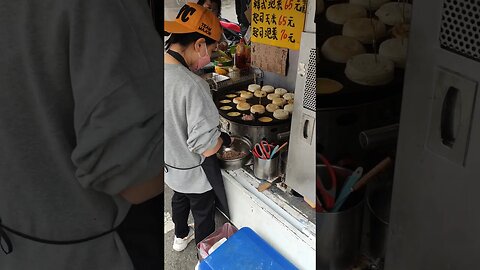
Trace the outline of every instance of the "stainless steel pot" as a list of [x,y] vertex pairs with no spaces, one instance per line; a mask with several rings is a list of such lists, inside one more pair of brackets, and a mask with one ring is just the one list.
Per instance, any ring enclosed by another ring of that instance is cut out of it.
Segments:
[[[226,170],[234,170],[239,169],[248,163],[249,159],[251,158],[251,154],[252,144],[247,138],[243,137],[235,136],[231,136],[233,141],[230,147],[221,146],[222,147],[217,154],[220,163],[220,167]],[[247,155],[241,158],[226,160],[221,157],[221,154],[225,152],[231,150],[248,153]]]

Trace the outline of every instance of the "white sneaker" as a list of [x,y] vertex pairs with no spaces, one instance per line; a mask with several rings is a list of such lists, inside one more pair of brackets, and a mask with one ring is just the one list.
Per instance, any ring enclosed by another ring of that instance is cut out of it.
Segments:
[[195,270],[199,270],[200,261],[198,262],[197,263],[195,267]]
[[194,230],[192,226],[189,226],[189,231],[188,235],[184,238],[177,238],[176,236],[174,237],[173,248],[176,251],[182,251],[187,247],[189,242],[191,242],[194,238]]

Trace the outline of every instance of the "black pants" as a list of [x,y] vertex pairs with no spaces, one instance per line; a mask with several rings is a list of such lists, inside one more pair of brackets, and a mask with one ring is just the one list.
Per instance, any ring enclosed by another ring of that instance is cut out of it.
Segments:
[[192,211],[195,227],[195,242],[197,244],[209,235],[215,231],[215,224],[214,220],[215,214],[215,194],[213,190],[208,191],[208,192],[200,194],[187,194],[175,192],[172,198],[172,218],[175,225],[175,236],[179,238],[183,238],[187,236],[189,231],[188,220],[189,212]]
[[127,216],[117,231],[127,250],[136,270],[154,270],[163,269],[164,265],[163,254],[163,226],[164,196],[162,194],[141,204],[132,206]]

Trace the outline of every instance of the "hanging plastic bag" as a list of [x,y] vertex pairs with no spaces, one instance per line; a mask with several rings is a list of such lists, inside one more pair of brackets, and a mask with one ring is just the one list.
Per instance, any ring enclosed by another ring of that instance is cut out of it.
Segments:
[[211,234],[199,243],[198,242],[197,248],[200,261],[204,259],[209,255],[208,251],[218,242],[224,238],[228,239],[230,237],[239,230],[233,226],[233,225],[229,223],[225,223],[224,225],[216,230]]

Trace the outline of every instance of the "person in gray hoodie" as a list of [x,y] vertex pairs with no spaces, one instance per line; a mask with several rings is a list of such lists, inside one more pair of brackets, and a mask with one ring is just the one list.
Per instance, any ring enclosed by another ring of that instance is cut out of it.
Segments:
[[[126,217],[134,203],[143,209],[162,199],[159,195],[163,189],[163,64],[162,41],[153,24],[150,11],[145,1],[109,0],[22,0],[0,2],[0,270],[86,270],[127,270],[162,269],[163,263],[158,251],[163,243],[144,221]],[[131,234],[131,228],[140,228],[145,235]],[[157,213],[148,218],[161,219],[161,209]],[[144,251],[140,254],[132,254],[131,250]],[[138,244],[139,238],[147,239]],[[128,218],[128,226],[123,226]]]
[[[175,225],[175,235],[173,249],[179,251],[184,250],[193,238],[197,244],[215,230],[214,218],[216,201],[227,215],[228,209],[223,182],[218,161],[215,154],[221,148],[222,144],[227,145],[231,143],[230,137],[219,130],[219,113],[213,101],[208,83],[191,71],[197,71],[210,62],[210,56],[216,50],[218,42],[221,38],[222,30],[218,17],[204,7],[194,3],[188,3],[180,9],[175,21],[165,21],[165,31],[171,34],[166,43],[165,66],[165,172],[165,182],[174,192],[172,200],[172,218]],[[195,224],[194,228],[189,227],[187,221],[191,210]]]

